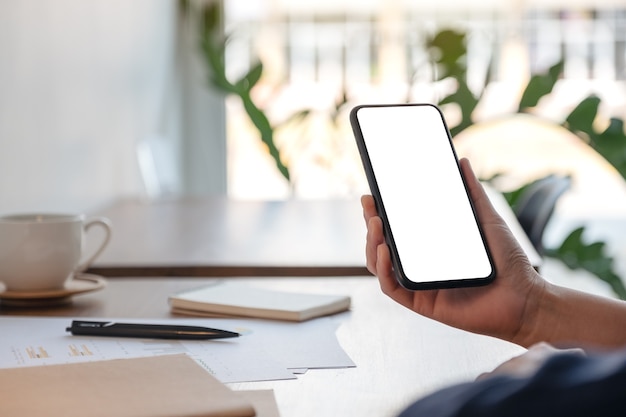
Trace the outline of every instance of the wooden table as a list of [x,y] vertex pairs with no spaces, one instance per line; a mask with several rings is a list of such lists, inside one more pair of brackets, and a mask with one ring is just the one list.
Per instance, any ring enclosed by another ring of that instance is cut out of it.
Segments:
[[[353,303],[351,311],[337,317],[341,322],[337,335],[341,345],[356,364],[356,368],[312,370],[294,380],[241,383],[229,384],[234,389],[273,389],[281,415],[285,417],[333,417],[337,416],[382,417],[395,415],[412,401],[434,390],[454,383],[473,380],[481,373],[492,369],[501,362],[524,351],[520,347],[492,338],[475,335],[445,326],[417,315],[393,302],[381,293],[376,278],[365,277],[317,278],[236,278],[253,284],[289,290],[351,294]],[[0,307],[0,315],[162,318],[170,316],[166,299],[173,292],[202,285],[208,282],[208,278],[110,278],[104,290],[74,297],[73,304],[55,308],[23,309]]]
[[359,202],[351,200],[313,201],[292,200],[286,201],[239,201],[222,198],[185,199],[156,201],[122,200],[95,214],[108,217],[113,223],[113,235],[109,246],[92,267],[91,272],[108,276],[149,276],[160,275],[183,276],[296,276],[300,275],[319,276],[364,275],[368,273],[364,265],[364,248],[365,230]]
[[[183,199],[154,201],[134,200],[122,200],[94,214],[108,217],[113,222],[113,235],[109,245],[89,272],[107,276],[351,276],[366,275],[364,248],[366,232],[359,200],[236,201],[223,198],[189,198]],[[536,266],[542,262],[510,209],[500,194],[493,194],[492,200],[511,227]]]

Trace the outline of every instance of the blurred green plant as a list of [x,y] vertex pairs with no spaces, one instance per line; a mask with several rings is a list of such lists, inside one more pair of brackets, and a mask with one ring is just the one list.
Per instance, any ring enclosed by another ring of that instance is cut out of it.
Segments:
[[[490,81],[491,75],[488,71],[477,93],[472,92],[467,83],[467,60],[466,33],[443,29],[425,42],[432,62],[437,68],[436,82],[452,78],[458,86],[454,92],[440,100],[439,105],[456,104],[461,112],[461,120],[457,125],[449,128],[453,137],[475,123],[472,117]],[[600,102],[598,97],[591,95],[579,103],[564,121],[554,123],[569,130],[588,144],[612,165],[626,181],[626,136],[624,132],[624,122],[620,119],[612,118],[608,127],[599,133],[594,126]],[[544,249],[544,255],[559,260],[572,270],[584,269],[606,283],[620,299],[626,300],[626,290],[623,279],[615,272],[613,264],[614,259],[605,252],[605,242],[584,243],[585,226],[577,228],[567,235],[559,246]],[[526,113],[537,105],[541,99],[551,93],[562,73],[564,63],[560,61],[551,66],[546,73],[532,75],[523,92],[516,113]],[[518,189],[503,193],[514,210],[519,198],[531,184],[527,184]]]
[[[198,25],[200,50],[208,71],[211,84],[224,93],[233,95],[239,98],[249,119],[259,133],[261,141],[266,145],[269,154],[272,158],[278,170],[287,181],[291,180],[290,171],[275,142],[275,133],[278,127],[272,125],[264,110],[257,105],[252,96],[252,91],[263,75],[263,63],[257,59],[250,67],[247,73],[235,81],[230,81],[227,76],[224,52],[231,36],[223,32],[223,4],[219,1],[204,2],[198,7],[192,2],[188,0],[180,0],[182,15],[196,20],[193,23]],[[288,124],[294,119],[304,117],[309,112],[305,111],[294,114],[280,125]]]
[[[302,144],[306,143],[308,125],[304,122],[315,112],[307,108],[294,112],[281,121],[272,123],[265,110],[255,102],[252,91],[261,79],[263,75],[264,65],[257,57],[246,74],[236,81],[230,81],[227,76],[224,54],[232,34],[224,34],[223,29],[223,2],[218,0],[203,2],[196,8],[195,3],[189,0],[180,0],[182,14],[193,19],[199,30],[199,44],[202,57],[206,67],[211,84],[226,95],[233,95],[239,98],[249,119],[254,125],[281,175],[288,181],[293,192],[295,182],[285,157],[287,150],[279,147],[276,142],[276,138],[281,129],[289,127],[296,129],[299,133],[291,136],[299,139]],[[338,131],[345,108],[349,104],[346,92],[342,90],[335,101],[334,106],[323,114],[332,130]],[[315,161],[328,168],[332,163],[326,158],[319,156]]]
[[[197,10],[190,0],[179,0],[184,16],[192,18],[199,28],[199,47],[208,72],[211,84],[227,95],[233,95],[239,98],[250,120],[255,127],[280,173],[287,181],[291,182],[290,172],[275,141],[276,130],[294,121],[307,118],[309,110],[297,112],[281,123],[272,125],[264,110],[254,102],[252,91],[263,75],[263,63],[257,59],[246,73],[236,81],[232,81],[227,77],[224,54],[231,35],[223,33],[223,10],[221,1],[203,2]],[[453,137],[474,124],[473,113],[483,97],[491,78],[491,72],[487,71],[481,85],[471,89],[467,82],[467,60],[466,33],[450,30],[441,30],[425,42],[432,64],[436,66],[435,81],[454,80],[456,84],[455,91],[439,101],[439,105],[457,104],[461,116],[458,124],[449,128]],[[609,162],[626,180],[626,137],[624,133],[622,120],[614,118],[602,133],[595,130],[594,123],[601,100],[593,94],[582,101],[563,122],[554,122],[574,133],[587,143]],[[608,284],[619,298],[626,299],[626,290],[623,281],[613,268],[613,259],[605,253],[605,242],[585,243],[582,238],[585,228],[580,226],[570,233],[557,248],[544,248],[544,255],[560,260],[569,268],[586,270]],[[532,75],[520,99],[516,113],[526,113],[537,105],[541,99],[551,93],[563,70],[563,62],[557,62],[545,73]],[[337,125],[337,119],[349,101],[344,91],[334,110],[329,115],[331,124]],[[508,202],[514,210],[519,197],[530,184],[526,184],[519,189],[503,193]]]

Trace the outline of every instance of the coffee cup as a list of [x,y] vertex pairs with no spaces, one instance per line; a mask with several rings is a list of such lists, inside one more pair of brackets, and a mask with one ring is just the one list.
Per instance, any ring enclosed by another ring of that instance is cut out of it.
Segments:
[[[111,225],[108,219],[101,217],[86,218],[83,214],[22,214],[8,215],[0,217],[0,283],[4,284],[6,291],[30,292],[63,289],[68,280],[85,271],[94,260],[102,253],[111,238]],[[88,257],[84,252],[87,232],[94,227],[100,227],[104,231],[99,244]]]

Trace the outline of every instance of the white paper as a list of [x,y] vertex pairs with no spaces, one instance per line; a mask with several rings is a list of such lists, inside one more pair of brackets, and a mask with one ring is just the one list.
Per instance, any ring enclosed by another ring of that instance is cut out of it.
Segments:
[[326,317],[298,323],[245,319],[182,319],[162,320],[82,318],[76,320],[111,321],[133,323],[172,324],[204,326],[239,332],[242,336],[235,338],[199,341],[144,339],[80,336],[71,336],[65,329],[71,325],[72,318],[0,317],[0,325],[3,335],[0,341],[0,368],[57,364],[122,358],[151,356],[167,354],[186,353],[223,383],[285,379],[295,379],[295,373],[301,373],[303,369],[320,368],[339,368],[356,366],[340,346],[335,335],[338,325],[336,321]]

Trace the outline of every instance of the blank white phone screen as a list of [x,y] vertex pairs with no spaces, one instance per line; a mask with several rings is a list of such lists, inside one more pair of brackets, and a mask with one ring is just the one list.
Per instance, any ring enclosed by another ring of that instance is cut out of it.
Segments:
[[429,105],[399,106],[362,107],[357,110],[357,118],[393,238],[402,269],[407,279],[416,283],[439,281],[462,280],[490,277],[492,267],[469,200],[442,116],[438,109]]

